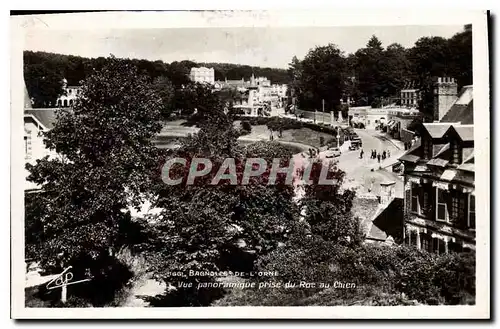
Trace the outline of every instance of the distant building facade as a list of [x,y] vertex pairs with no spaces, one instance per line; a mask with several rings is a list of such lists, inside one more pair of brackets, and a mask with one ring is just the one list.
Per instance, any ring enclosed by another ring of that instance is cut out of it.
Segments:
[[242,109],[246,115],[256,116],[260,113],[269,112],[270,108],[282,108],[286,105],[288,86],[285,84],[273,84],[267,77],[255,77],[253,74],[249,80],[240,79],[242,80],[232,80],[216,81],[214,84],[215,88],[219,90],[227,88],[238,90],[240,92],[248,94],[248,99],[237,102],[235,107]]
[[77,97],[80,95],[81,91],[81,87],[79,86],[69,86],[67,85],[67,81],[65,78],[63,81],[63,86],[64,94],[59,97],[56,102],[56,107],[72,107],[76,101]]
[[387,107],[388,114],[387,131],[393,138],[397,139],[401,139],[402,131],[408,128],[411,122],[412,122],[417,118],[424,118],[421,112],[414,108],[391,107]]
[[189,76],[191,81],[201,83],[207,83],[213,85],[215,84],[215,73],[214,68],[198,67],[192,67]]
[[389,110],[386,108],[372,108],[369,106],[364,106],[362,107],[350,107],[348,110],[348,114],[349,118],[352,123],[361,123],[368,129],[374,129],[382,124],[386,124],[388,122],[389,114]]
[[401,106],[406,107],[412,108],[416,108],[418,107],[418,103],[420,99],[420,92],[418,87],[415,82],[407,82],[400,92]]

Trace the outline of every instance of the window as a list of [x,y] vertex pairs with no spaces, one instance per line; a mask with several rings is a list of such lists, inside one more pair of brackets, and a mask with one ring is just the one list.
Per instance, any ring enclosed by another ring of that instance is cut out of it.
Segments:
[[421,248],[422,250],[431,251],[430,248],[430,237],[426,234],[421,234]]
[[474,229],[476,228],[475,211],[475,197],[474,195],[470,195],[469,198],[469,210],[468,223],[468,227]]
[[416,231],[411,231],[409,237],[409,241],[408,243],[411,247],[411,245],[416,246],[417,246],[417,235]]
[[31,141],[31,131],[27,130],[26,133],[27,135],[24,136],[25,150],[25,157],[28,159],[30,159],[32,154]]
[[460,241],[456,241],[454,242],[449,242],[448,250],[452,252],[454,252],[459,253],[463,251],[463,248],[462,243],[458,242]]
[[460,164],[462,161],[461,152],[459,144],[458,145],[457,141],[451,141],[450,144],[452,155],[451,163],[456,164]]
[[458,192],[453,195],[451,201],[452,199],[451,206],[452,206],[451,213],[451,219],[456,222],[463,223],[465,216],[465,195],[463,195],[463,194]]
[[420,213],[420,209],[419,198],[420,188],[418,184],[412,183],[411,186],[411,211],[418,214]]
[[448,193],[444,190],[438,188],[436,194],[437,192],[437,211],[436,220],[441,221],[448,221],[449,217],[447,205],[447,201]]
[[446,253],[446,243],[445,241],[438,238],[433,238],[432,241],[432,252],[439,254],[442,254]]

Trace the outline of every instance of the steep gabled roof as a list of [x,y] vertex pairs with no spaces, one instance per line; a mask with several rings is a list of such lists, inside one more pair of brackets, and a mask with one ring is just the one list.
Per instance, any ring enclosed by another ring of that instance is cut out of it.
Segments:
[[450,123],[424,123],[423,126],[425,129],[433,139],[438,139],[443,137],[444,135],[448,130],[451,125]]
[[463,124],[473,124],[473,89],[472,84],[468,86],[464,86],[461,90],[456,101],[439,122],[459,122]]
[[474,141],[474,126],[472,125],[455,125],[451,127],[457,132],[457,133],[463,141]]

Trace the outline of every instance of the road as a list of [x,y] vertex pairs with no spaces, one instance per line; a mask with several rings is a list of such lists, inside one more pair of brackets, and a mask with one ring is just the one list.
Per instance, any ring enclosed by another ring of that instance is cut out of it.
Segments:
[[[390,167],[405,152],[399,143],[392,141],[383,135],[379,131],[360,129],[354,129],[362,141],[364,153],[362,160],[360,157],[360,150],[343,152],[341,156],[335,159],[338,163],[338,167],[346,172],[345,187],[355,188],[362,193],[371,192],[377,195],[380,191],[380,183],[383,181],[396,181],[395,192],[396,197],[402,197],[403,191],[403,182],[397,175],[387,170],[383,170],[384,167]],[[379,164],[377,159],[370,159],[370,154],[372,149],[377,150],[377,152],[390,151],[391,157],[383,161]],[[325,155],[320,154],[321,158]]]

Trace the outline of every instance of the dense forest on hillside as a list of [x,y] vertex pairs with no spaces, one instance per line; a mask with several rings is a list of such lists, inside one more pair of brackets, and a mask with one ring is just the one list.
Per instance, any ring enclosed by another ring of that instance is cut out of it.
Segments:
[[[31,97],[35,99],[35,104],[40,106],[47,103],[52,103],[63,93],[61,80],[66,77],[68,85],[77,85],[95,70],[100,70],[109,59],[103,57],[91,58],[42,52],[24,51],[24,76],[28,91]],[[192,67],[208,66],[214,67],[216,80],[250,78],[253,72],[256,76],[265,76],[274,83],[287,83],[289,79],[287,71],[283,69],[254,67],[243,65],[224,63],[198,63],[186,60],[178,62],[166,63],[162,61],[154,61],[134,59],[124,59],[133,64],[141,71],[146,72],[149,77],[156,79],[160,77],[167,78],[175,88],[189,83],[188,75]]]
[[[267,68],[225,63],[198,63],[187,60],[169,63],[135,59],[125,59],[125,62],[131,63],[153,80],[158,80],[158,86],[171,93],[179,94],[180,86],[190,85],[188,74],[192,67],[206,66],[215,68],[215,80],[230,80],[249,79],[251,75],[268,77],[273,83],[284,83],[289,84],[294,97],[290,97],[290,102],[294,99],[300,108],[306,110],[321,109],[323,102],[327,111],[339,109],[341,99],[351,98],[356,105],[369,105],[376,107],[398,101],[400,91],[406,83],[413,82],[421,91],[420,110],[432,119],[433,107],[433,82],[435,77],[443,76],[456,78],[459,88],[472,83],[472,32],[470,26],[464,26],[464,30],[449,38],[435,37],[421,37],[410,49],[397,44],[384,45],[374,34],[364,47],[351,54],[346,54],[333,43],[311,49],[302,60],[293,56],[288,69]],[[77,85],[94,71],[102,68],[107,62],[106,57],[90,58],[41,52],[24,51],[24,75],[28,91],[35,102],[35,106],[45,106],[53,103],[63,92],[61,79],[66,78],[69,85]],[[180,100],[186,100],[185,94],[166,98],[175,109],[187,107]]]

